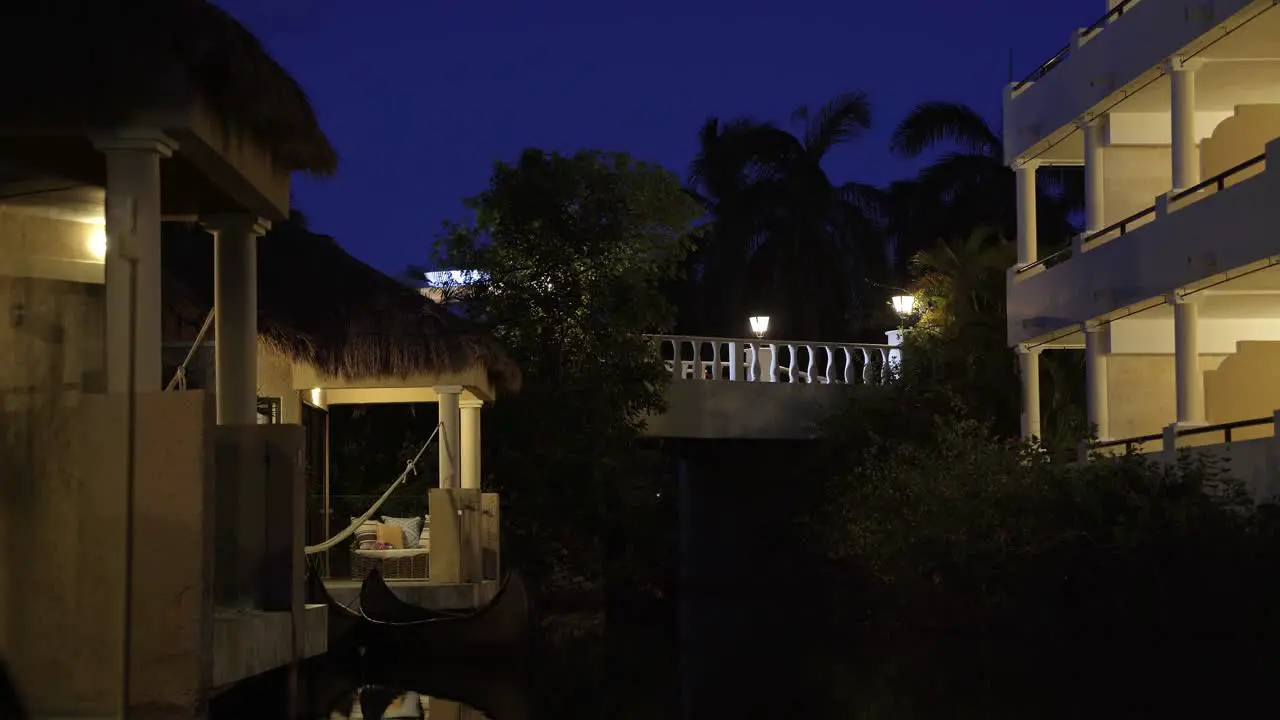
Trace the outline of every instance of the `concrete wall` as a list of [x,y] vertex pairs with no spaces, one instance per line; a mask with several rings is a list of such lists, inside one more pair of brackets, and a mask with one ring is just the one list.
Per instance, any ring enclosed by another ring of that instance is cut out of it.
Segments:
[[[122,653],[127,403],[119,396],[86,395],[73,408],[47,403],[0,416],[4,429],[0,464],[0,651],[15,674],[18,686],[37,715],[114,715],[120,702]],[[133,704],[194,714],[208,684],[211,630],[212,494],[214,405],[205,393],[139,394],[136,409],[138,449],[135,459],[135,556],[133,582]]]
[[[1221,123],[1214,131],[1212,135],[1201,143],[1201,177],[1206,180],[1239,165],[1264,152],[1267,143],[1280,136],[1280,105],[1243,105],[1236,108],[1235,114]],[[1230,177],[1229,184],[1234,184],[1253,176],[1262,170],[1262,166],[1255,166]]]
[[1112,145],[1104,149],[1104,224],[1110,225],[1152,206],[1156,197],[1169,191],[1172,180],[1171,150],[1166,146],[1124,146]]
[[1280,342],[1241,342],[1237,353],[1228,357],[1214,370],[1205,373],[1206,410],[1207,420],[1212,424],[1238,421],[1271,416],[1280,405]]
[[816,436],[816,423],[821,420],[826,410],[842,400],[850,390],[849,386],[800,383],[765,383],[682,380],[672,382],[667,395],[667,408],[665,414],[649,419],[646,434],[658,437],[715,439],[804,439]]
[[1176,419],[1176,402],[1174,372],[1174,358],[1170,355],[1110,355],[1107,361],[1110,431],[1112,438],[1125,438],[1160,433],[1165,426]]
[[103,283],[104,267],[101,256],[95,254],[98,249],[105,249],[105,245],[96,245],[97,240],[105,244],[104,226],[31,214],[34,210],[0,204],[0,275],[20,276],[90,283]]

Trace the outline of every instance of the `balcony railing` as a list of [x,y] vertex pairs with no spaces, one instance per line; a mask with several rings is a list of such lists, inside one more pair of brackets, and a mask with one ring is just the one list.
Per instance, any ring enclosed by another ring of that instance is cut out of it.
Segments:
[[[1014,86],[1012,93],[1016,94],[1029,85],[1043,78],[1069,56],[1076,43],[1072,43],[1057,52]],[[1080,33],[1079,42],[1083,42],[1087,39],[1103,29],[1108,24],[1119,18],[1130,7],[1139,0],[1125,0],[1118,4]]]
[[[1265,169],[1266,153],[1262,153],[1201,182],[1193,187],[1169,195],[1165,204],[1166,212],[1171,212],[1223,190],[1244,179],[1241,175],[1253,168]],[[1156,219],[1161,203],[1158,202],[1106,227],[1079,238],[1081,248],[1096,241],[1123,236],[1129,232]],[[1042,266],[1046,268],[1059,264],[1072,256],[1072,247],[1068,246],[1057,250],[1038,260],[1018,268],[1016,272],[1022,274]]]
[[[1243,431],[1276,424],[1276,415],[1202,426],[1179,427],[1173,430],[1173,437],[1175,441],[1185,438],[1196,438],[1195,445],[1204,445],[1206,440],[1221,439],[1221,444],[1229,446]],[[1164,433],[1157,433],[1099,442],[1091,446],[1094,451],[1106,454],[1113,452],[1150,452],[1144,446],[1148,443],[1165,443],[1168,439]],[[1246,435],[1257,435],[1257,433],[1246,433]]]
[[663,335],[650,337],[658,344],[663,359],[674,380],[693,380],[733,382],[808,383],[857,385],[887,383],[893,376],[893,370],[900,357],[900,348],[891,345],[834,343]]

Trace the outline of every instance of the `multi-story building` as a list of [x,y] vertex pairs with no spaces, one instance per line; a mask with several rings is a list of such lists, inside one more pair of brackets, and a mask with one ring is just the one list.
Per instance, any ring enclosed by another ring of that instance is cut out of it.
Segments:
[[[1062,349],[1085,349],[1088,415],[1101,440],[1158,447],[1238,441],[1273,436],[1273,417],[1280,404],[1280,267],[1280,172],[1269,173],[1280,147],[1280,9],[1276,0],[1107,0],[1098,22],[1073,34],[1069,43],[1027,78],[1008,87],[1004,107],[1004,156],[1017,175],[1019,212],[1018,259],[1008,281],[1008,342],[1020,352],[1023,383],[1024,435],[1040,433],[1039,354]],[[1036,240],[1036,169],[1052,165],[1083,166],[1085,182],[1084,232],[1067,247],[1045,247]]]

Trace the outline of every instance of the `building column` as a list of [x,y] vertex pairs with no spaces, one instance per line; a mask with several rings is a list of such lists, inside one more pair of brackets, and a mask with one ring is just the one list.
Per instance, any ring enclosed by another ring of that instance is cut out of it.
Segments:
[[257,322],[257,240],[270,226],[256,215],[238,214],[202,218],[202,224],[214,235],[214,277],[215,365],[217,421],[219,425],[243,425],[256,424],[258,335]]
[[1098,440],[1111,440],[1109,427],[1106,336],[1107,328],[1098,325],[1084,327],[1086,359],[1086,393],[1088,421],[1094,429]]
[[107,246],[104,261],[107,389],[109,393],[127,393],[132,386],[137,392],[158,392],[163,389],[161,350],[161,265],[160,242],[161,200],[161,160],[171,157],[177,143],[157,130],[133,129],[119,131],[95,139],[95,146],[106,158],[105,227]]
[[1198,305],[1194,300],[1174,295],[1168,299],[1174,309],[1175,366],[1177,419],[1178,425],[1199,425],[1205,422],[1204,378],[1200,369],[1198,331]]
[[439,487],[443,489],[457,489],[459,485],[459,468],[461,457],[461,436],[460,397],[463,389],[459,386],[439,386],[434,388],[436,393],[439,419],[438,454]]
[[1037,197],[1036,171],[1040,163],[1036,161],[1028,161],[1015,168],[1017,215],[1017,261],[1019,268],[1038,261]]
[[481,410],[484,402],[472,396],[459,400],[460,414],[460,437],[461,483],[462,489],[481,489],[481,465],[482,455],[481,432]]
[[1104,188],[1104,161],[1102,127],[1103,117],[1078,123],[1083,134],[1084,150],[1085,235],[1091,234],[1105,228]]
[[1024,441],[1041,437],[1041,420],[1039,364],[1041,349],[1029,347],[1020,344],[1016,349],[1019,360],[1019,370],[1021,385],[1022,412],[1021,417],[1021,436]]
[[1175,58],[1166,63],[1165,70],[1170,75],[1171,120],[1172,191],[1177,192],[1192,187],[1200,182],[1200,160],[1197,145],[1195,114],[1195,72],[1201,62],[1193,60],[1185,61]]

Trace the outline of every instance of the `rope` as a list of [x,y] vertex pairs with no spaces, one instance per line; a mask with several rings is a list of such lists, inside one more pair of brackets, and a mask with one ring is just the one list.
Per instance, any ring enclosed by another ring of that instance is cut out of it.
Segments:
[[406,468],[401,474],[382,495],[364,514],[357,518],[346,528],[334,536],[323,542],[305,548],[305,553],[309,555],[328,550],[347,539],[363,524],[370,519],[392,494],[407,478],[412,473],[417,473],[416,465],[429,446],[439,433],[439,426],[435,430],[413,458],[407,462]]
[[176,389],[186,390],[187,368],[197,352],[201,347],[214,319],[214,309],[211,309],[207,315],[202,326],[187,355],[164,390],[169,391]]

